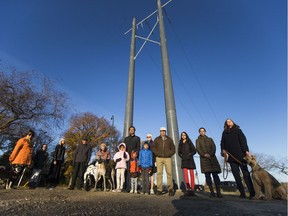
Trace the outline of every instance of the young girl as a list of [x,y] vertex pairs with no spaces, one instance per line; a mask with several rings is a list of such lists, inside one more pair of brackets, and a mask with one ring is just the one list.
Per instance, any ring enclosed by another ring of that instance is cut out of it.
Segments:
[[[182,132],[181,134],[181,138],[179,142],[179,144],[178,153],[182,160],[181,163],[181,168],[183,169],[185,182],[186,184],[187,192],[186,190],[186,195],[194,195],[194,188],[195,184],[194,175],[194,169],[196,169],[195,163],[194,160],[193,155],[196,154],[196,149],[186,132]],[[189,176],[190,174],[190,182],[189,179],[188,174]]]
[[129,161],[130,158],[128,152],[126,152],[126,147],[125,143],[120,143],[118,146],[119,151],[114,155],[114,162],[116,162],[116,175],[117,187],[116,192],[121,192],[123,188],[123,186],[125,182],[125,170],[127,169],[127,165],[126,162]]
[[130,176],[131,188],[130,193],[135,193],[139,192],[137,191],[138,171],[138,158],[137,160],[138,155],[137,152],[133,151],[132,151],[131,155],[130,166]]

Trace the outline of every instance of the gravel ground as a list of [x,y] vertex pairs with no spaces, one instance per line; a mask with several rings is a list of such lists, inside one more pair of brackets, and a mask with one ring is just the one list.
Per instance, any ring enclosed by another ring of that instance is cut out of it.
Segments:
[[268,216],[272,215],[279,216],[287,216],[287,202],[278,200],[269,201],[241,199],[236,195],[224,195],[224,198],[209,198],[208,193],[204,192],[198,193],[193,197],[184,197],[181,191],[176,192],[175,196],[170,197],[166,194],[162,196],[107,192],[97,191],[97,192],[78,190],[71,191],[62,187],[58,187],[52,190],[48,190],[44,188],[28,189],[22,188],[8,190],[0,189],[0,215],[10,216],[19,215],[39,216],[73,215],[136,215],[138,216],[151,215],[195,215],[199,216],[204,215],[221,215],[226,216],[231,215]]

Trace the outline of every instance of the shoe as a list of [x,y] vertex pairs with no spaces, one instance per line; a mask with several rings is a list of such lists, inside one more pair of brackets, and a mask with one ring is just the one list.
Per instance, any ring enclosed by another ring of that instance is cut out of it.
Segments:
[[240,194],[239,198],[246,198],[246,195],[244,194]]
[[122,189],[117,189],[117,191],[115,192],[121,193],[122,191]]
[[162,191],[158,191],[157,190],[156,195],[162,195]]
[[170,189],[168,193],[169,196],[174,196],[174,194],[175,194],[173,189]]
[[144,194],[144,192],[140,192],[140,194]]
[[195,192],[192,190],[187,190],[184,194],[184,196],[195,196]]
[[255,197],[255,193],[250,193],[249,199],[253,199]]
[[77,188],[77,190],[83,190],[83,188]]
[[133,192],[136,194],[139,192],[136,190]]
[[[68,187],[68,190],[74,190],[74,187]],[[52,190],[52,188],[48,189],[51,190]]]
[[133,190],[131,188],[130,193],[133,193]]
[[153,195],[154,194],[154,190],[152,188],[150,191],[150,195]]

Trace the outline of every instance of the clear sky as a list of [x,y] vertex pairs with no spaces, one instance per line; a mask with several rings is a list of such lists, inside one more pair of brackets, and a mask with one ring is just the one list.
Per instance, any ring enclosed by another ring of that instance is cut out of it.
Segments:
[[[194,143],[198,135],[198,128],[202,126],[207,129],[207,135],[214,139],[219,155],[220,141],[225,118],[231,118],[241,127],[247,138],[251,152],[272,155],[278,158],[287,157],[287,1],[280,0],[174,0],[165,7],[164,19],[169,57],[174,89],[179,132],[186,131]],[[141,20],[157,9],[156,0],[48,0],[37,0],[15,1],[1,0],[0,5],[0,63],[5,66],[13,66],[20,70],[34,70],[47,76],[55,82],[57,87],[66,92],[70,96],[72,105],[71,113],[88,111],[107,118],[115,115],[115,125],[119,131],[123,133],[131,35],[124,33],[131,28],[132,18],[136,17],[136,22]],[[149,42],[137,57],[135,68],[136,72],[135,81],[134,120],[137,135],[143,140],[149,131],[155,138],[159,133],[159,128],[166,125],[160,46]],[[137,27],[137,35],[147,37],[157,18],[153,15],[147,22]],[[151,39],[159,41],[158,30],[153,33]],[[137,52],[144,41],[137,40]],[[163,5],[168,0],[162,0]]]

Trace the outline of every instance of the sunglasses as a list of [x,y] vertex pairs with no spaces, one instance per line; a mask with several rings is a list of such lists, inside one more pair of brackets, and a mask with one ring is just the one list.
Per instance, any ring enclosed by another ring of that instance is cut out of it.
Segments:
[[151,136],[147,136],[146,138],[153,138]]

